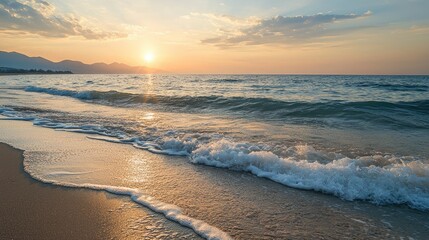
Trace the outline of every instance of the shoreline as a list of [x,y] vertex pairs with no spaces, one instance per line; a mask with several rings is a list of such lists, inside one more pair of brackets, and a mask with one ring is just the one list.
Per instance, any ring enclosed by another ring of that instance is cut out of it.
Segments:
[[128,237],[137,238],[146,238],[150,231],[146,229],[136,229],[130,226],[129,215],[141,220],[154,217],[144,209],[136,206],[122,197],[101,191],[95,191],[87,189],[79,189],[65,188],[40,182],[32,178],[24,169],[23,162],[24,158],[23,151],[0,141],[0,193],[0,239],[112,239]]
[[0,73],[0,76],[8,76],[25,75],[70,75],[74,73]]
[[106,216],[111,208],[118,204],[117,200],[111,201],[106,193],[92,191],[81,189],[65,189],[57,186],[53,186],[39,182],[33,179],[24,171],[23,162],[24,158],[23,155],[24,151],[15,148],[5,143],[0,143],[0,188],[2,193],[0,197],[0,239],[51,239],[58,238],[62,239],[66,238],[71,239],[106,239],[111,237],[111,232],[114,227],[113,223]]

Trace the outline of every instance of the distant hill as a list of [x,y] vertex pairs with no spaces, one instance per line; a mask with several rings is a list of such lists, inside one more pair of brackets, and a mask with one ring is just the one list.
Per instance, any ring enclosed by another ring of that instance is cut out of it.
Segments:
[[19,74],[72,74],[72,72],[70,71],[54,71],[50,70],[34,69],[20,69],[4,67],[0,67],[0,75]]
[[161,73],[162,71],[155,69],[149,68],[142,66],[130,66],[125,64],[117,63],[108,64],[104,63],[85,64],[79,61],[66,60],[59,62],[53,62],[44,58],[40,57],[30,57],[20,53],[14,52],[8,52],[0,51],[0,67],[8,68],[23,69],[37,69],[55,71],[68,71],[72,72],[76,74],[131,74],[154,73]]

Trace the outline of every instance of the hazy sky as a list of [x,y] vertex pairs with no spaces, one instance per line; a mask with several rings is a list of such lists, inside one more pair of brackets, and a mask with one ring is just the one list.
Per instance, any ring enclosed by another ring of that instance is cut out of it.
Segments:
[[[80,60],[86,63],[101,62],[121,62],[132,65],[145,65],[172,72],[189,73],[309,73],[372,74],[429,74],[429,0],[233,0],[115,0],[17,0],[0,0],[0,51],[16,51],[32,56],[42,56],[55,61],[66,59]],[[153,54],[153,61],[149,61],[147,54]]]

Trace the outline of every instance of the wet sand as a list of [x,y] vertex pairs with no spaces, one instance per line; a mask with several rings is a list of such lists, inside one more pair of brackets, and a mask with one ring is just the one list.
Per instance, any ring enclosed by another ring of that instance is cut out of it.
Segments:
[[[173,238],[196,238],[191,230],[184,229],[182,234],[175,233],[162,227],[165,222],[163,218],[119,197],[103,192],[81,189],[69,189],[41,183],[31,178],[23,169],[23,151],[13,148],[5,143],[0,143],[0,239],[119,239],[128,238],[151,239],[155,237],[164,239]],[[138,227],[143,223],[147,228]],[[159,228],[158,232],[153,230]]]
[[103,213],[118,203],[115,201],[110,201],[104,193],[91,192],[83,190],[73,190],[63,189],[38,183],[25,173],[22,166],[23,158],[23,152],[13,148],[5,144],[0,144],[0,188],[2,193],[0,196],[0,239],[20,239],[33,238],[37,239],[58,238],[80,238],[95,239],[108,238],[114,227],[111,221]]

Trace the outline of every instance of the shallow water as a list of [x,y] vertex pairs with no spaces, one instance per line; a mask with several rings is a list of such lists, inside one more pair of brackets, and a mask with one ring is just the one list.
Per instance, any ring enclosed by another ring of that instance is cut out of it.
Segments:
[[[359,201],[344,201],[333,196],[310,191],[304,191],[286,187],[269,180],[246,173],[190,164],[182,157],[161,155],[139,150],[127,145],[104,142],[90,139],[90,135],[64,132],[33,126],[29,123],[20,121],[0,121],[1,132],[0,141],[9,143],[25,150],[25,168],[34,178],[54,184],[71,187],[81,187],[107,191],[115,194],[139,196],[144,195],[147,202],[136,201],[152,210],[161,207],[175,211],[180,211],[183,219],[193,218],[187,222],[198,226],[202,222],[206,228],[198,232],[207,238],[221,236],[225,233],[236,239],[284,239],[321,238],[340,239],[349,238],[370,239],[410,237],[422,240],[429,232],[429,213],[411,209],[405,206],[379,206]],[[181,228],[173,224],[160,223],[153,228],[147,226],[147,222],[155,222],[149,219],[142,221],[130,219],[131,224],[118,226],[125,233],[138,238],[138,229],[145,229],[145,234],[162,238],[169,238],[162,233],[174,234],[178,237],[194,238],[198,235],[190,235],[186,228]],[[133,211],[129,210],[132,219]]]
[[[63,131],[86,133],[99,144],[129,145],[142,152],[156,153],[159,158],[169,155],[177,156],[181,165],[199,169],[196,183],[208,181],[212,186],[219,180],[207,176],[230,174],[229,168],[253,180],[234,186],[234,180],[225,181],[219,191],[235,187],[261,188],[267,181],[257,177],[267,178],[279,183],[271,182],[267,189],[277,188],[281,191],[295,191],[287,187],[326,193],[337,197],[329,197],[328,203],[336,199],[341,203],[347,200],[359,205],[361,200],[367,201],[364,206],[375,204],[375,209],[386,209],[388,215],[404,205],[426,214],[429,207],[429,100],[429,76],[342,76],[182,75],[53,75],[49,76],[0,76],[0,113],[4,118],[31,121],[35,125]],[[117,161],[117,169],[128,169],[110,173],[116,181],[107,183],[119,187],[123,178],[131,172],[136,172],[135,181],[151,178],[144,175],[141,171],[128,167],[127,162]],[[74,175],[54,174],[68,172],[87,172],[74,164],[55,169],[49,178],[59,181],[66,175],[74,179]],[[78,175],[88,183],[104,178],[104,174],[92,179],[90,174]],[[264,198],[276,208],[285,196],[279,196],[279,202]],[[165,169],[174,168],[175,161],[165,161]],[[51,166],[40,164],[40,172],[50,171]],[[176,191],[165,192],[154,187],[161,197]],[[174,183],[166,177],[166,181],[180,189],[190,190]],[[258,202],[254,195],[248,196],[247,203]],[[241,231],[247,232],[258,227],[247,225]],[[200,200],[188,204],[201,207]],[[215,226],[227,229],[220,220]],[[104,161],[89,160],[96,166]],[[200,213],[197,219],[210,219],[215,217],[203,217]],[[219,208],[228,201],[221,199]],[[228,210],[234,217],[238,212]],[[299,194],[303,190],[296,190],[293,195]],[[170,199],[181,198],[178,194]],[[219,210],[218,214],[228,214]],[[76,168],[80,171],[69,171]]]

